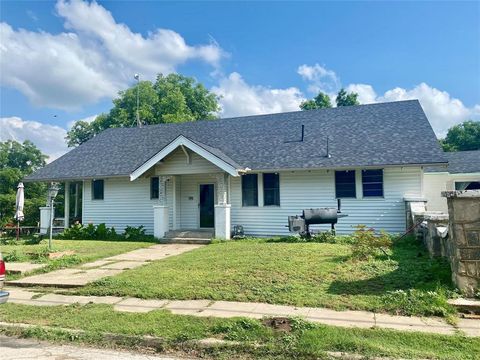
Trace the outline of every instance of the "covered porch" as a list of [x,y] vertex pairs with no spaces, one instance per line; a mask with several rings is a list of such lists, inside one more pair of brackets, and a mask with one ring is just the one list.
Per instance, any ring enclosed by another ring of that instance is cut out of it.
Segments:
[[199,230],[212,231],[215,238],[230,239],[231,227],[230,178],[239,176],[244,170],[226,155],[219,150],[185,137],[181,135],[164,148],[130,175],[131,182],[140,177],[150,178],[151,182],[152,192],[158,191],[158,201],[153,205],[154,227],[154,237],[163,238],[171,231],[186,230]]
[[170,238],[180,237],[191,238],[203,236],[230,239],[231,225],[230,184],[230,175],[224,172],[211,173],[158,175],[158,203],[153,205],[154,227],[154,236],[158,238]]

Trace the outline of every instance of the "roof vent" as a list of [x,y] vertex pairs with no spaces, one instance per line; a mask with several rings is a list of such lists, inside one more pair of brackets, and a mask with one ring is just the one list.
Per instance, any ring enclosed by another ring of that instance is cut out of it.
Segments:
[[326,140],[326,156],[327,158],[331,158],[331,155],[329,149],[329,138],[327,135]]

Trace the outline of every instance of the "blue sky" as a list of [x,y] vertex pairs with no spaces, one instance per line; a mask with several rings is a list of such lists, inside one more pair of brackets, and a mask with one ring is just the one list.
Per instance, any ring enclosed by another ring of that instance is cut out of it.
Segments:
[[480,2],[200,2],[161,2],[101,1],[97,2],[2,1],[0,5],[2,23],[0,69],[0,113],[2,129],[0,138],[32,139],[54,158],[66,150],[62,140],[65,131],[74,120],[90,118],[110,108],[111,100],[117,91],[133,83],[133,73],[140,72],[143,78],[152,79],[156,72],[178,72],[195,77],[223,97],[221,115],[226,116],[296,110],[299,102],[321,90],[333,95],[341,87],[358,92],[362,103],[419,98],[437,134],[441,137],[451,125],[470,118],[480,118]]

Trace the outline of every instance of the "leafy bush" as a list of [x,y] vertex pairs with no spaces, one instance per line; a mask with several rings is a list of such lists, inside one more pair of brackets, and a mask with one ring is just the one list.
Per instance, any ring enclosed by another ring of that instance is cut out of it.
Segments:
[[359,260],[365,260],[371,257],[377,255],[381,250],[386,254],[386,250],[392,246],[392,240],[386,232],[382,231],[378,234],[376,234],[374,228],[367,228],[366,225],[357,225],[354,233],[352,236],[352,257]]
[[125,239],[132,240],[139,240],[145,237],[146,236],[144,226],[142,225],[138,227],[127,226],[124,231],[123,235]]
[[121,240],[122,236],[117,233],[114,227],[109,228],[103,223],[96,226],[91,223],[85,226],[81,224],[76,224],[66,229],[60,234],[56,238],[78,240],[84,239],[87,240]]

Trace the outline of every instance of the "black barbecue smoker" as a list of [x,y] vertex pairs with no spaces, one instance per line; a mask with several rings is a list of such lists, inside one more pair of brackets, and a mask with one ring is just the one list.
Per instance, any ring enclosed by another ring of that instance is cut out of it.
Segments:
[[339,218],[349,216],[341,213],[341,200],[337,199],[337,208],[317,208],[305,209],[302,211],[302,215],[288,216],[288,227],[290,232],[297,232],[303,237],[311,237],[312,233],[310,229],[310,225],[326,224],[330,224],[332,233],[335,235],[336,231],[335,227]]

